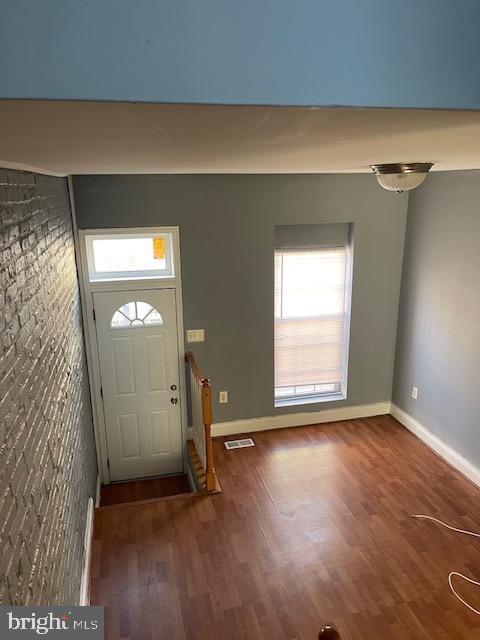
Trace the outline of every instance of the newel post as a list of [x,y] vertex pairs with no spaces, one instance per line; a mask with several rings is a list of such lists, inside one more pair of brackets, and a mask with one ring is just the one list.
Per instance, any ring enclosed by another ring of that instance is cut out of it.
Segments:
[[202,380],[202,411],[205,434],[206,460],[206,467],[205,471],[206,475],[206,491],[209,492],[214,491],[216,486],[215,475],[215,471],[213,463],[213,448],[211,436],[212,410],[212,397],[210,380],[207,377]]

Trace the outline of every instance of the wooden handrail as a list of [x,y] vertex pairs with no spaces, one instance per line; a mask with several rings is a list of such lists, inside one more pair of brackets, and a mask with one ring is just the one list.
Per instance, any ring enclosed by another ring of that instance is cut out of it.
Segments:
[[[205,475],[204,488],[207,492],[215,491],[217,486],[213,457],[213,447],[211,435],[212,413],[212,393],[210,379],[202,376],[201,372],[197,364],[193,353],[189,350],[185,355],[185,361],[189,367],[195,381],[200,388],[201,398],[202,421],[204,429],[205,468],[203,471]],[[193,441],[193,453],[198,460],[199,456],[195,445],[198,444]]]
[[185,353],[185,361],[189,366],[198,382],[201,384],[203,379],[202,375],[198,366],[195,359],[193,352],[189,351]]

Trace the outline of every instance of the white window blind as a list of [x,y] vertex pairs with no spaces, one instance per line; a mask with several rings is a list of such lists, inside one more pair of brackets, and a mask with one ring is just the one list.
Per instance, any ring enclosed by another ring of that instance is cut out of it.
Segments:
[[276,250],[275,256],[275,400],[340,393],[342,388],[346,318],[345,312],[347,261],[347,251],[345,246],[310,250]]

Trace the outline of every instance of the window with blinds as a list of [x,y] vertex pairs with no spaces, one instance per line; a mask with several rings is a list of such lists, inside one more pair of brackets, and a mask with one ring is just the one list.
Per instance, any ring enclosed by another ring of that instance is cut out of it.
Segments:
[[308,250],[276,250],[275,255],[275,330],[274,334],[275,370],[275,404],[289,404],[287,401],[312,398],[312,402],[322,396],[341,394],[346,376],[345,363],[347,320],[346,288],[348,265],[347,248],[342,246]]

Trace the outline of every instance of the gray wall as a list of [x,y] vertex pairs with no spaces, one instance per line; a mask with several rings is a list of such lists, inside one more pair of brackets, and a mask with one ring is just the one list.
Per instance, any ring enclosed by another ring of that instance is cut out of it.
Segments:
[[0,0],[0,96],[4,98],[31,98],[81,100],[247,104],[385,107],[480,108],[480,84],[476,80],[480,50],[478,31],[480,4],[477,0],[307,0],[288,1],[259,0],[100,0]]
[[83,558],[83,544],[88,496],[95,495],[96,467],[89,396],[87,382],[70,212],[65,179],[0,169],[0,541],[0,604],[78,604]]
[[[400,309],[393,401],[441,439],[475,464],[480,465],[480,375],[479,371],[480,351],[480,171],[431,174],[423,186],[410,195]],[[419,391],[417,401],[411,398],[412,385],[418,386]]]
[[[292,175],[218,176],[78,176],[74,180],[78,225],[83,228],[164,225],[180,226],[185,328],[205,328],[207,339],[204,344],[192,345],[204,372],[212,378],[215,392],[229,390],[230,403],[215,406],[215,421],[221,421],[376,402],[389,401],[391,395],[398,302],[406,216],[407,196],[387,193],[368,175]],[[354,222],[354,268],[348,397],[346,401],[278,409],[273,409],[273,254],[275,242],[275,225],[327,223]]]

